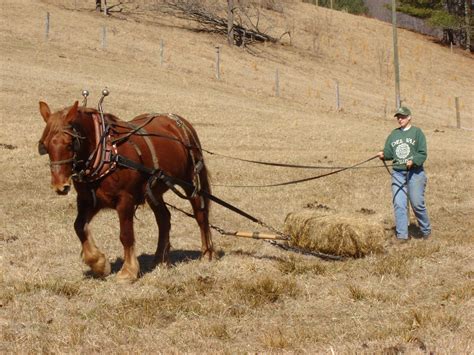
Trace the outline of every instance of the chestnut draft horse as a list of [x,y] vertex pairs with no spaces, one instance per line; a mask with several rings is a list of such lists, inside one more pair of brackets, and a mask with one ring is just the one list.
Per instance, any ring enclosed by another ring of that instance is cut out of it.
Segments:
[[[38,146],[39,154],[49,154],[51,175],[51,185],[56,194],[65,195],[69,192],[72,182],[77,192],[77,216],[73,227],[82,245],[82,257],[95,276],[104,277],[110,273],[111,268],[106,256],[96,247],[89,230],[89,223],[102,208],[111,208],[117,211],[120,224],[120,237],[124,250],[124,263],[117,276],[117,280],[132,281],[138,277],[139,266],[134,247],[135,241],[133,225],[136,207],[147,201],[154,213],[159,231],[155,263],[169,263],[169,251],[170,213],[163,199],[163,194],[170,188],[190,201],[195,217],[200,229],[202,246],[201,254],[212,260],[213,248],[209,224],[209,198],[201,195],[200,191],[210,192],[210,184],[198,136],[190,123],[183,118],[173,114],[146,114],[138,116],[128,123],[111,114],[104,114],[94,109],[79,106],[77,101],[72,106],[53,113],[45,102],[39,102],[39,108],[46,125]],[[180,185],[184,193],[174,187],[175,183]]]

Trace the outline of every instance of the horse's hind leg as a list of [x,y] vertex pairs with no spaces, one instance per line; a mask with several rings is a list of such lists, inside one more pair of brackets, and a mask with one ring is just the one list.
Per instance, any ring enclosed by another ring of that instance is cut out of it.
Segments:
[[190,200],[193,210],[195,218],[200,228],[201,236],[201,257],[205,257],[207,256],[209,260],[212,260],[214,250],[213,247],[212,238],[210,230],[209,219],[209,201],[206,200],[199,195],[194,197],[190,198]]
[[157,249],[155,255],[155,264],[162,263],[169,264],[170,242],[169,243],[170,236],[171,222],[170,224],[171,215],[162,198],[162,196],[154,197],[154,201],[149,201],[149,204],[153,211],[155,216],[156,221],[158,225],[159,232]]
[[110,274],[111,270],[110,264],[105,256],[96,246],[89,230],[89,223],[98,211],[97,209],[89,208],[89,201],[82,201],[78,200],[77,202],[78,214],[75,221],[74,226],[75,231],[81,242],[82,246],[82,257],[84,262],[88,265],[95,276],[104,277]]

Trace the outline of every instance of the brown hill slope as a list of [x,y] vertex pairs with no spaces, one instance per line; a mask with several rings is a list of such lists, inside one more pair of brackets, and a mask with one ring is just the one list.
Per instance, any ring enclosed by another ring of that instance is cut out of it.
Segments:
[[[211,263],[195,260],[200,238],[194,221],[174,212],[172,222],[173,268],[149,268],[157,237],[153,218],[147,206],[138,209],[135,227],[143,276],[133,285],[116,285],[113,275],[104,281],[88,278],[79,256],[80,246],[72,226],[75,216],[75,193],[62,198],[50,192],[47,159],[36,154],[36,145],[44,124],[38,113],[38,100],[45,100],[55,109],[73,104],[83,87],[91,90],[90,106],[95,106],[101,89],[106,85],[112,93],[105,101],[105,109],[127,120],[143,112],[176,112],[194,123],[206,149],[245,158],[305,164],[348,165],[375,155],[395,123],[391,117],[394,102],[391,54],[391,27],[384,23],[295,2],[284,2],[284,13],[267,11],[276,35],[289,26],[293,32],[292,45],[259,46],[257,56],[226,46],[223,38],[182,29],[183,22],[144,11],[145,2],[127,3],[128,12],[108,18],[91,11],[90,1],[62,1],[4,0],[0,6],[1,79],[0,184],[0,242],[2,246],[1,349],[10,352],[42,351],[49,352],[109,351],[114,352],[201,352],[302,351],[311,352],[390,351],[445,351],[455,353],[472,353],[473,241],[472,157],[473,131],[455,129],[454,96],[461,96],[462,125],[471,129],[474,109],[472,58],[439,47],[423,37],[403,30],[399,32],[403,100],[414,109],[415,123],[426,131],[429,147],[427,201],[435,233],[431,241],[413,241],[403,246],[391,246],[387,237],[386,254],[335,264],[284,252],[260,241],[232,239],[213,234],[221,259]],[[375,211],[371,218],[391,229],[393,222],[388,175],[382,167],[350,171],[312,182],[275,189],[230,189],[219,184],[257,184],[287,181],[320,173],[255,166],[207,155],[216,194],[281,230],[285,216],[306,206],[326,205],[334,211],[360,215],[362,209]],[[98,244],[111,260],[115,271],[120,267],[122,254],[115,212],[103,212],[91,223]],[[218,206],[213,206],[212,223],[229,230],[256,230],[261,228]],[[215,80],[215,45],[221,45],[221,81]],[[343,111],[335,112],[335,79],[339,82]],[[186,209],[187,205],[168,192],[166,200]],[[50,12],[49,41],[45,41],[45,12]],[[159,40],[165,40],[164,65],[160,67]],[[280,75],[280,98],[274,94],[276,68]],[[101,48],[102,27],[107,26],[107,48]]]

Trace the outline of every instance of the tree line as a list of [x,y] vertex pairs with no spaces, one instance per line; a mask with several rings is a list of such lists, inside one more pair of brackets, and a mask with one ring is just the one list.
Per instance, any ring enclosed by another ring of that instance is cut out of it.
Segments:
[[474,22],[472,17],[472,13],[474,8],[474,0],[398,0],[397,10],[410,15],[427,20],[432,26],[438,27],[443,30],[443,43],[458,45],[465,49],[473,51],[474,47],[473,39],[474,33]]

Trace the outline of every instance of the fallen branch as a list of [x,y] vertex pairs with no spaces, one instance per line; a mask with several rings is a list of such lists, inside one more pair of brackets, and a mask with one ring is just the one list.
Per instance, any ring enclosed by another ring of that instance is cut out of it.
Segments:
[[[228,31],[228,22],[227,18],[220,17],[203,6],[199,2],[188,0],[165,0],[164,11],[177,17],[182,19],[191,20],[196,22],[202,27],[197,31],[216,33],[227,37]],[[239,46],[245,46],[257,42],[268,42],[275,43],[279,40],[258,29],[258,17],[254,25],[248,15],[244,14],[250,24],[250,27],[245,26],[240,16],[238,23],[234,22],[232,27],[234,43]]]

